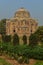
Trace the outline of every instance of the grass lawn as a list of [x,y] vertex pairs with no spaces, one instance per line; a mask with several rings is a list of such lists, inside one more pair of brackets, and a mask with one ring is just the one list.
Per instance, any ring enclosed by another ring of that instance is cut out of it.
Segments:
[[43,61],[37,61],[35,65],[43,65]]
[[5,59],[0,58],[0,65],[12,65],[4,60]]

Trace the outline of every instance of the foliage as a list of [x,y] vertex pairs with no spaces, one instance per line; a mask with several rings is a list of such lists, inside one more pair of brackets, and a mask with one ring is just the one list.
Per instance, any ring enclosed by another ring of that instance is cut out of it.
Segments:
[[33,34],[30,35],[29,41],[29,45],[34,46],[38,44],[38,43],[42,43],[43,45],[43,26],[40,26],[37,31]]
[[10,42],[11,42],[11,35],[2,35],[2,41],[7,43]]
[[29,39],[29,44],[30,46],[34,46],[38,44],[38,35],[37,35],[34,33],[33,35],[32,33]]
[[10,56],[8,57],[15,59],[19,62],[20,61],[21,62],[28,63],[30,58],[39,60],[43,60],[43,47],[37,46],[36,46],[32,48],[31,46],[23,45],[18,45],[14,46],[10,44],[8,44],[4,43],[6,44],[2,43],[0,45],[0,51],[1,49],[0,53],[2,54],[6,54]]
[[42,43],[43,43],[43,26],[39,26],[38,30],[34,33],[38,35],[38,39],[40,39],[38,41]]
[[37,62],[35,62],[37,63],[33,65],[43,65],[43,62],[39,61]]
[[13,39],[13,43],[14,45],[18,45],[19,43],[19,36],[16,34],[14,34]]
[[6,32],[6,19],[2,19],[0,22],[0,34],[5,34]]

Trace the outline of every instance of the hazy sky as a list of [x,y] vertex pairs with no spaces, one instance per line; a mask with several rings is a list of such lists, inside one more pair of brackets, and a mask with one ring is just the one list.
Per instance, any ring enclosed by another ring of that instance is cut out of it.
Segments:
[[30,13],[33,18],[38,19],[38,21],[39,25],[43,25],[43,0],[0,0],[0,19],[6,18],[10,18],[14,16],[14,14],[16,11],[17,10],[22,7],[26,8]]

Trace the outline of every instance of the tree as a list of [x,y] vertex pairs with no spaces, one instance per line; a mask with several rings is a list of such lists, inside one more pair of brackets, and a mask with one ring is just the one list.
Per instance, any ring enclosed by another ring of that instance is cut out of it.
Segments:
[[40,40],[37,40],[41,43],[43,43],[43,26],[39,26],[38,30],[34,33],[38,35],[38,39]]
[[43,44],[43,26],[39,26],[39,27],[35,33],[33,35],[32,33],[29,39],[29,45],[33,45],[32,46],[39,44]]
[[32,46],[36,46],[38,43],[38,34],[37,36],[34,32],[34,34],[31,34],[29,40],[29,45]]
[[27,38],[25,34],[22,39],[24,44],[27,44]]
[[2,35],[2,41],[8,43],[6,42],[11,42],[11,35]]
[[0,34],[5,34],[6,32],[6,19],[2,19],[0,22]]
[[19,36],[16,34],[14,34],[13,39],[13,43],[14,45],[18,45],[19,43]]

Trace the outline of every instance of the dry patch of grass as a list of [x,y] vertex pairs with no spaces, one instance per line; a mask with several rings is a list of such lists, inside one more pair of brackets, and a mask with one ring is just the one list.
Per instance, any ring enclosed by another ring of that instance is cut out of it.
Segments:
[[0,65],[12,65],[4,60],[6,59],[4,59],[0,58]]
[[13,59],[8,58],[5,56],[0,56],[0,65],[43,65],[43,60],[39,60],[41,61],[33,59],[29,59],[29,64],[24,64],[26,63],[20,64],[15,60],[11,60]]

